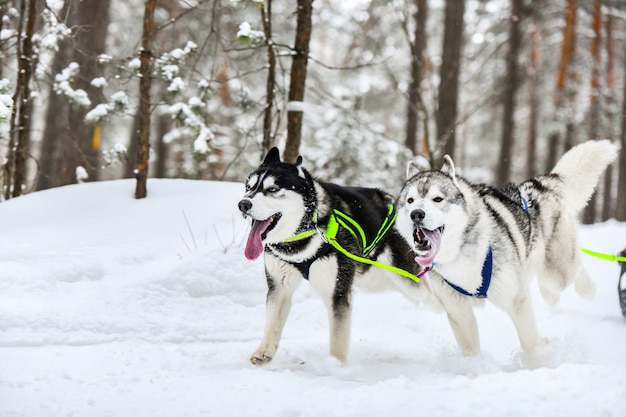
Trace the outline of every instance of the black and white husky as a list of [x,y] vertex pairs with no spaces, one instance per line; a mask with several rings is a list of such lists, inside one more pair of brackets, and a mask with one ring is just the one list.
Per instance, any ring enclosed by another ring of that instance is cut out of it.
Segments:
[[538,334],[529,293],[529,282],[536,273],[541,294],[548,304],[555,305],[564,289],[574,282],[576,290],[583,298],[591,298],[595,292],[595,286],[581,265],[577,237],[578,217],[594,190],[601,174],[616,157],[617,148],[608,141],[589,141],[573,148],[562,157],[550,174],[534,178],[517,185],[511,184],[498,188],[472,184],[457,175],[452,160],[446,155],[442,170],[424,170],[412,161],[407,168],[407,179],[399,195],[397,226],[404,239],[412,246],[415,262],[428,270],[430,288],[445,309],[456,340],[465,354],[476,354],[480,348],[476,319],[471,308],[482,298],[487,298],[511,316],[524,352],[530,352],[546,342]]
[[290,310],[293,293],[302,279],[308,279],[313,288],[320,294],[327,308],[330,325],[330,353],[342,362],[346,360],[350,333],[352,287],[356,285],[366,290],[379,291],[391,288],[401,291],[406,297],[416,302],[428,301],[429,290],[421,284],[379,267],[353,260],[329,243],[329,226],[336,231],[336,240],[347,253],[402,269],[416,275],[421,269],[410,257],[411,249],[393,227],[389,227],[394,218],[393,197],[377,189],[369,188],[345,187],[316,180],[301,166],[302,157],[294,164],[280,162],[278,148],[273,148],[258,169],[247,177],[245,195],[238,205],[244,216],[253,220],[244,253],[251,261],[263,254],[268,288],[266,303],[266,324],[262,342],[250,359],[254,365],[264,365],[273,358],[277,350],[283,328]]

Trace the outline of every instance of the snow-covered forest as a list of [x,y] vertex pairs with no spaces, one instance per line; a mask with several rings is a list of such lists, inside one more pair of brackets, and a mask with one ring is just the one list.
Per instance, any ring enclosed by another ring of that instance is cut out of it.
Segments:
[[299,284],[277,356],[264,368],[253,366],[248,359],[263,337],[267,288],[263,262],[246,260],[243,247],[249,227],[236,206],[244,192],[243,181],[272,145],[280,147],[282,160],[293,161],[299,153],[313,176],[347,185],[377,186],[396,195],[401,187],[407,161],[422,154],[435,168],[447,152],[464,177],[497,185],[547,172],[567,149],[585,140],[607,138],[626,149],[626,0],[0,0],[0,417],[83,416],[255,416],[474,416],[479,413],[494,417],[527,416],[618,417],[626,416],[626,336],[618,292],[626,290],[623,270],[613,257],[626,243],[626,151],[607,172],[583,220],[578,241],[611,260],[584,256],[582,262],[597,286],[596,298],[585,302],[569,287],[555,308],[544,303],[536,283],[531,284],[533,307],[542,336],[550,342],[533,354],[522,352],[510,318],[490,302],[476,312],[482,346],[480,354],[468,358],[458,349],[446,316],[414,304],[395,292],[372,294],[355,289],[349,360],[341,365],[329,355],[328,318],[323,303],[307,281]]
[[[271,145],[302,154],[311,171],[327,180],[356,185],[373,185],[397,191],[408,159],[422,153],[436,165],[444,153],[451,154],[466,177],[494,183],[517,181],[547,171],[564,150],[586,139],[609,138],[625,146],[626,2],[619,0],[471,0],[354,0],[350,1],[218,0],[0,0],[0,140],[2,200],[33,191],[78,182],[145,176],[240,181]],[[626,220],[626,163],[623,157],[605,178],[587,221],[611,218]],[[303,97],[292,96],[296,78],[300,77]],[[310,14],[310,38],[305,36],[307,10]],[[290,124],[290,116],[299,114],[303,121]],[[294,71],[296,59],[305,65]]]

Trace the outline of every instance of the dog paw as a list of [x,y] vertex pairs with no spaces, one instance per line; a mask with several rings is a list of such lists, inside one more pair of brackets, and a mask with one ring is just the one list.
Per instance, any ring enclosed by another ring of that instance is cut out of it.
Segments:
[[251,356],[250,361],[251,363],[256,366],[263,366],[269,363],[272,359],[271,355],[270,357],[266,352],[256,352]]
[[535,341],[531,343],[522,343],[521,346],[524,352],[528,354],[533,354],[537,352],[550,345],[550,339],[545,337],[537,337]]
[[466,347],[464,348],[460,348],[461,352],[464,357],[469,358],[478,356],[481,352],[481,351],[480,347]]
[[550,344],[550,339],[546,337],[539,337],[537,344],[538,349],[539,348],[547,346]]

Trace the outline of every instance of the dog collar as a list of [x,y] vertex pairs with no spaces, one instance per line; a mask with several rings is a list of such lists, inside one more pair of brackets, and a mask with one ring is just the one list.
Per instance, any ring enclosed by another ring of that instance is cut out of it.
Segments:
[[492,276],[493,264],[493,258],[492,249],[490,245],[488,249],[487,255],[484,261],[481,273],[482,277],[482,281],[481,285],[475,292],[471,293],[447,280],[448,279],[443,278],[444,281],[454,289],[460,293],[467,296],[479,298],[486,298],[488,289],[489,289]]
[[289,243],[305,239],[314,235],[318,233],[317,227],[312,227],[314,228],[307,229],[288,238],[283,240],[283,243]]
[[314,210],[311,222],[313,226],[302,231],[294,235],[283,240],[283,243],[289,243],[305,239],[314,235],[318,233],[319,229],[317,225],[317,206]]

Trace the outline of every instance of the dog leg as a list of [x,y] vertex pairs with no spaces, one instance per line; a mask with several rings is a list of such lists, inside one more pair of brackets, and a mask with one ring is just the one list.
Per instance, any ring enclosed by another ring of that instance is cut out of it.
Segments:
[[351,290],[354,274],[354,266],[349,262],[343,262],[340,266],[338,258],[332,257],[314,262],[310,270],[310,283],[322,298],[327,309],[329,320],[330,342],[329,353],[343,363],[346,361],[349,345],[351,322]]
[[539,337],[531,299],[528,290],[522,290],[512,302],[510,306],[502,306],[504,310],[508,313],[513,322],[517,332],[521,347],[525,352],[529,353],[533,352],[536,348],[548,343],[548,340]]
[[292,300],[292,296],[300,281],[300,280],[292,275],[290,280],[288,277],[279,281],[266,272],[268,285],[268,291],[266,301],[266,320],[264,334],[262,341],[258,348],[252,355],[250,359],[251,363],[258,366],[264,365],[270,362],[276,353],[281,337],[291,306]]
[[470,304],[465,302],[460,304],[462,304],[462,308],[456,308],[454,313],[447,311],[447,317],[457,343],[464,355],[471,356],[478,354],[480,351],[480,343],[477,324],[475,316]]
[[473,310],[471,301],[468,297],[459,294],[448,285],[436,272],[432,271],[432,275],[430,281],[432,290],[435,297],[446,312],[447,318],[457,343],[463,354],[467,356],[472,356],[480,353],[480,342],[477,322]]
[[345,363],[349,346],[351,322],[351,306],[349,301],[336,304],[335,303],[329,312],[330,336],[330,344],[329,351],[332,356],[338,359],[341,363]]
[[538,282],[542,296],[547,303],[553,307],[557,304],[561,293],[574,281],[576,292],[584,299],[589,300],[594,297],[596,289],[595,283],[591,280],[586,271],[581,264],[580,257],[576,252],[576,248],[572,247],[569,252],[574,253],[571,257],[556,257],[558,256],[547,257],[543,267],[539,272],[539,278]]
[[554,230],[560,230],[560,233],[552,233],[547,239],[544,258],[540,263],[539,276],[538,281],[543,299],[551,306],[555,306],[564,290],[574,282],[577,293],[583,298],[590,299],[595,295],[595,284],[588,276],[582,267],[580,257],[580,252],[576,237],[577,227],[577,221],[566,213],[562,213],[553,226]]
[[576,272],[575,281],[575,289],[578,294],[583,298],[587,300],[591,300],[595,295],[596,291],[596,287],[595,283],[589,276],[587,272],[579,262]]
[[568,285],[567,271],[565,271],[566,267],[565,268],[559,259],[553,263],[545,262],[544,264],[538,272],[538,283],[541,295],[544,300],[549,306],[554,307],[557,305],[561,294]]
[[558,304],[560,297],[560,291],[553,286],[549,285],[541,279],[537,282],[539,282],[539,287],[541,295],[544,300],[550,307],[554,307]]
[[556,262],[549,267],[544,266],[538,273],[539,277],[538,281],[540,292],[544,300],[552,307],[556,306],[559,300],[561,294],[571,283],[573,277],[576,291],[582,298],[589,300],[594,297],[596,290],[595,283],[591,280],[586,271],[580,263],[579,258],[575,258],[566,264],[562,262],[556,263]]

